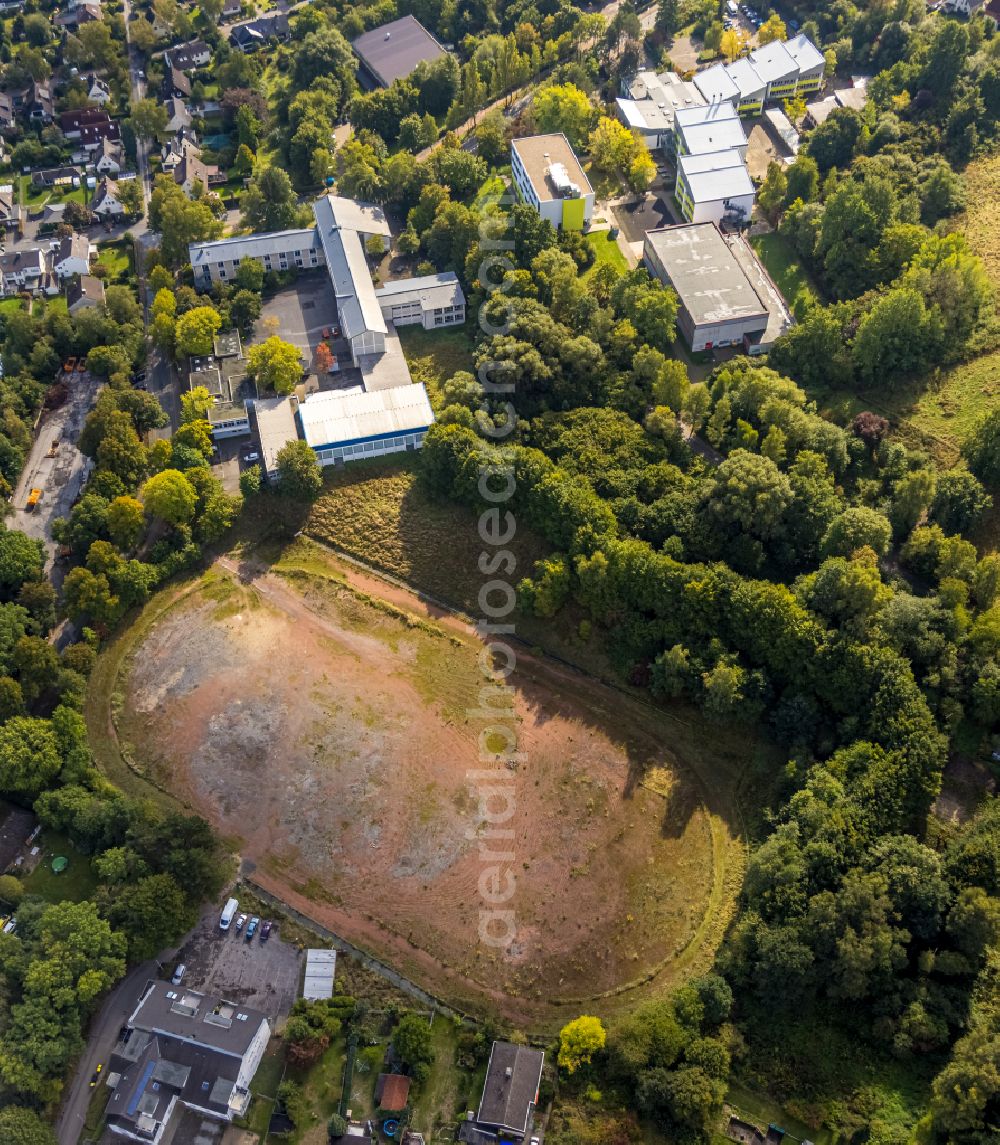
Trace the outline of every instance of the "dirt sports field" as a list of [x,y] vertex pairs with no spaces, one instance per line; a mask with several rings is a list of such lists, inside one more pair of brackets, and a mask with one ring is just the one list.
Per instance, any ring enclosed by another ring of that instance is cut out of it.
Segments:
[[[483,816],[471,770],[482,768],[477,740],[485,721],[468,717],[482,685],[478,640],[461,621],[432,613],[413,595],[360,572],[303,539],[270,568],[223,558],[205,577],[162,594],[104,656],[109,703],[89,706],[93,732],[112,731],[137,770],[212,820],[255,868],[258,881],[282,899],[456,1005],[497,1012],[527,1028],[548,1028],[584,1006],[607,1014],[707,964],[725,925],[744,855],[727,801],[749,746],[738,738],[705,744],[703,730],[652,710],[563,667],[523,652],[514,675],[517,748],[526,758],[514,770],[492,763],[514,795],[514,855],[516,940],[502,953],[478,941]],[[702,758],[708,748],[714,774],[696,776],[681,760]]]

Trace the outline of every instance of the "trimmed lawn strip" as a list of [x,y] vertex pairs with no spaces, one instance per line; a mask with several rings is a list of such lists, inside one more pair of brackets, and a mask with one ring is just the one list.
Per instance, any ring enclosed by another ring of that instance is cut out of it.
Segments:
[[770,276],[778,287],[787,302],[791,305],[802,288],[808,289],[816,296],[821,298],[822,294],[818,286],[802,265],[787,239],[775,232],[759,235],[750,239],[751,245]]
[[466,326],[430,331],[418,325],[403,326],[397,331],[414,382],[421,382],[426,386],[432,406],[436,409],[442,404],[442,386],[459,371],[475,372],[473,357],[473,341]]
[[585,237],[595,254],[595,263],[583,278],[587,280],[601,264],[609,264],[623,274],[628,273],[629,265],[616,240],[611,238],[610,231],[596,231],[587,233]]

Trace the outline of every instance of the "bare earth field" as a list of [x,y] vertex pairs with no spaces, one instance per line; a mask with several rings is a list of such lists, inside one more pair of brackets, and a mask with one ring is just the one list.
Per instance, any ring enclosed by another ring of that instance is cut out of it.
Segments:
[[[737,735],[706,744],[704,728],[670,717],[551,662],[522,653],[512,678],[517,748],[525,757],[513,770],[494,758],[482,763],[477,739],[488,721],[470,715],[483,685],[476,634],[458,619],[432,615],[414,595],[360,572],[302,540],[271,569],[223,558],[206,577],[163,593],[111,648],[114,730],[134,768],[210,819],[250,863],[260,884],[318,922],[388,961],[414,980],[459,1007],[495,1011],[528,1028],[546,1028],[586,1001],[605,1014],[706,965],[727,921],[745,850],[731,821],[730,794],[752,744]],[[512,798],[513,861],[502,864],[515,878],[515,940],[501,952],[479,941],[480,876],[491,864],[479,854],[486,823],[474,772],[485,767]],[[704,751],[713,773],[704,775]]]

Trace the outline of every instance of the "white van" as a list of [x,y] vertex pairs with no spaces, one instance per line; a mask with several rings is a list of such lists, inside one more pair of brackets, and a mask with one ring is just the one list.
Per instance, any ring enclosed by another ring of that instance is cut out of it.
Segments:
[[729,16],[734,18],[738,15],[739,9],[736,0],[727,0],[726,9]]
[[229,930],[233,919],[238,909],[238,900],[230,897],[220,917],[220,930],[224,932]]

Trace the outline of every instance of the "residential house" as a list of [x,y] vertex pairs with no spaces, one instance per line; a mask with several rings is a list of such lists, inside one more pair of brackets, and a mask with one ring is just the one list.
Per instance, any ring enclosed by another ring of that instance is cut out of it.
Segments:
[[125,209],[118,197],[118,185],[114,179],[107,177],[102,177],[98,183],[90,203],[90,210],[102,220],[120,219],[125,213]]
[[124,165],[124,155],[121,143],[105,138],[100,143],[94,154],[94,163],[95,169],[99,175],[106,175],[115,176],[119,175]]
[[48,252],[38,246],[26,249],[16,249],[0,254],[0,274],[4,296],[15,294],[19,291],[29,291],[33,293],[58,293],[59,288],[50,271],[49,265]]
[[63,279],[89,274],[91,261],[95,254],[88,237],[75,233],[62,237],[52,256],[52,270],[58,278]]
[[184,100],[177,97],[173,97],[164,101],[164,106],[167,112],[167,129],[171,134],[175,134],[185,128],[191,128],[192,119]]
[[46,124],[52,122],[53,112],[53,100],[50,88],[45,84],[32,81],[24,87],[0,92],[0,130],[10,131],[18,126],[19,121],[28,121],[34,124]]
[[422,62],[433,62],[445,56],[445,48],[411,15],[407,15],[368,31],[352,41],[352,47],[360,62],[359,74],[363,87],[389,87],[397,79],[405,79]]
[[65,9],[57,13],[53,19],[53,23],[61,29],[74,30],[86,24],[102,20],[103,12],[99,3],[89,0],[76,6]]
[[190,154],[200,158],[202,151],[189,135],[187,131],[180,133],[172,140],[163,146],[161,153],[161,166],[164,173],[172,175],[185,156]]
[[577,157],[563,133],[517,138],[511,142],[511,164],[513,180],[522,199],[534,208],[541,217],[547,219],[556,229],[581,230],[589,225],[595,202],[595,194]]
[[14,186],[10,184],[0,186],[0,226],[6,231],[15,231],[20,229],[22,222],[21,209],[17,201]]
[[479,1108],[476,1114],[460,1124],[458,1140],[473,1145],[489,1145],[501,1141],[519,1145],[527,1141],[531,1134],[544,1061],[544,1052],[511,1043],[495,1041],[493,1044]]
[[58,167],[41,169],[31,172],[31,183],[34,188],[79,187],[81,178],[79,169],[74,166],[67,165]]
[[103,305],[105,301],[105,288],[102,280],[88,274],[84,274],[70,283],[67,289],[67,306],[70,314],[74,315],[85,309],[92,309]]
[[66,138],[78,144],[86,151],[92,151],[98,148],[102,140],[120,141],[121,136],[120,127],[103,108],[86,108],[77,110],[64,112],[59,116],[59,126]]
[[111,99],[111,93],[108,83],[95,73],[90,73],[82,78],[87,90],[87,97],[90,102],[98,105],[103,108]]
[[167,55],[171,66],[185,72],[205,67],[212,61],[212,52],[210,47],[202,41],[194,41],[188,44],[171,49]]
[[266,1015],[247,1006],[157,982],[151,982],[126,1024],[108,1064],[108,1081],[116,1081],[106,1108],[107,1125],[114,1133],[156,1145],[187,1110],[225,1123],[245,1114],[251,1101],[250,1085],[266,1049],[271,1030]]
[[33,123],[51,123],[53,116],[53,100],[50,88],[44,83],[32,81],[25,87],[0,93],[0,129],[8,130],[16,126],[18,120],[27,120]]
[[164,76],[164,99],[178,98],[189,99],[192,91],[191,81],[185,72],[175,66],[171,65]]
[[285,41],[289,38],[290,30],[288,14],[283,13],[262,16],[250,21],[235,25],[230,32],[230,43],[239,50],[245,53],[255,50],[272,40]]
[[222,10],[220,14],[220,23],[229,23],[237,19],[242,15],[243,5],[242,0],[224,0]]
[[206,190],[211,186],[225,180],[218,167],[204,164],[199,155],[193,150],[186,150],[173,172],[174,180],[184,190],[185,194],[191,197],[197,184],[201,185],[202,189]]

